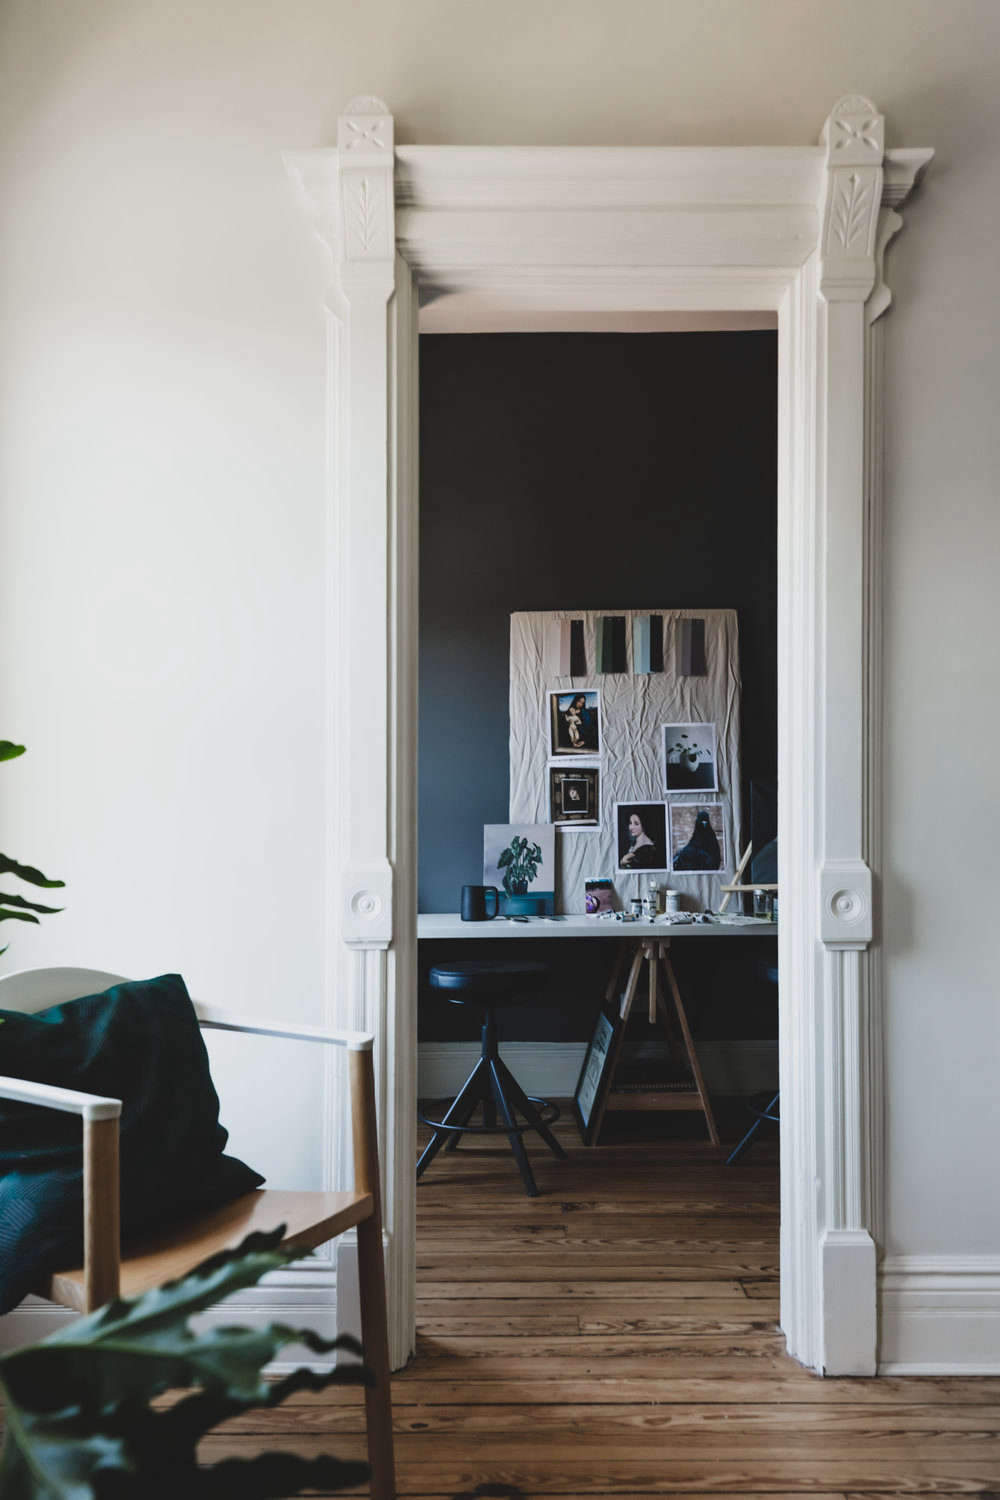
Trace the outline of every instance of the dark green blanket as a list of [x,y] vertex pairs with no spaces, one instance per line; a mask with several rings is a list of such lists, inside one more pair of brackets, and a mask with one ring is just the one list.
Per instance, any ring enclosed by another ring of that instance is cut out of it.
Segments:
[[[219,1102],[210,1076],[206,1051],[184,980],[177,974],[131,982],[30,1015],[0,1010],[0,1074],[123,1099],[120,1125],[122,1236],[124,1245],[252,1190],[264,1181],[258,1173],[223,1152],[228,1136],[219,1121]],[[0,1101],[0,1314],[11,1310],[52,1271],[82,1264],[82,1123],[79,1117],[32,1105]]]

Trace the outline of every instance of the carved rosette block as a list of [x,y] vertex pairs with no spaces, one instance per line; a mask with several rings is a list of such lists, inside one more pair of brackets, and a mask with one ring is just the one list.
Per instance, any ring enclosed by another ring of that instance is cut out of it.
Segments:
[[388,860],[363,866],[351,865],[342,872],[343,909],[341,915],[343,940],[352,946],[386,947],[393,937],[393,872]]
[[342,262],[393,262],[395,251],[394,200],[394,145],[393,118],[386,104],[371,95],[353,99],[338,122],[339,207],[341,227],[339,257]]
[[820,292],[829,301],[866,301],[876,281],[876,242],[883,187],[884,119],[871,102],[859,96],[846,96],[839,101],[825,123],[820,142],[826,147],[825,197],[822,208]]
[[873,940],[872,874],[865,861],[828,861],[821,870],[820,881],[821,913],[820,917],[821,939],[830,948],[864,948]]

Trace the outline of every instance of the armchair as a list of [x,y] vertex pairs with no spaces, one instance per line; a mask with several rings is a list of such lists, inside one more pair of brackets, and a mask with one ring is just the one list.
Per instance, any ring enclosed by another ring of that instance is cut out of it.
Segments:
[[[84,1266],[60,1271],[36,1289],[38,1295],[79,1312],[88,1312],[119,1295],[129,1298],[188,1272],[208,1256],[237,1245],[249,1233],[286,1224],[283,1244],[307,1251],[353,1227],[357,1229],[363,1351],[376,1383],[366,1390],[367,1438],[373,1500],[392,1500],[395,1484],[379,1176],[371,1036],[238,1016],[211,1005],[193,1002],[200,1026],[344,1047],[348,1050],[355,1185],[351,1192],[291,1192],[259,1188],[144,1245],[123,1259],[120,1250],[118,1129],[122,1101],[10,1077],[0,1077],[0,1097],[74,1113],[82,1117]],[[85,969],[51,968],[23,971],[0,978],[0,1008],[31,1013],[123,982],[123,976]]]

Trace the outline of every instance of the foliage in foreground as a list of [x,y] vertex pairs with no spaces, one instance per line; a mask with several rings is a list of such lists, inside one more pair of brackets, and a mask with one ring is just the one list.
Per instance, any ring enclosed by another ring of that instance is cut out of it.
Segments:
[[[61,910],[31,901],[11,892],[0,892],[0,921],[13,920],[37,923],[39,918],[38,914],[53,914]],[[0,876],[13,875],[30,884],[45,888],[64,887],[64,881],[49,879],[36,868],[21,864],[6,855],[0,854]],[[0,762],[16,758],[25,753],[25,747],[6,740],[0,740]],[[5,947],[0,949],[0,953],[7,951]]]
[[[274,1323],[262,1329],[222,1326],[196,1335],[187,1327],[188,1319],[302,1254],[279,1248],[284,1226],[270,1233],[249,1235],[238,1248],[210,1258],[185,1277],[128,1301],[119,1299],[56,1332],[44,1341],[0,1357],[0,1385],[5,1399],[7,1431],[0,1467],[0,1493],[4,1500],[269,1500],[298,1495],[303,1488],[341,1489],[366,1480],[368,1465],[324,1455],[308,1460],[285,1452],[197,1467],[197,1442],[218,1423],[255,1407],[275,1407],[296,1390],[321,1390],[334,1383],[369,1383],[370,1373],[357,1363],[320,1375],[301,1369],[273,1383],[260,1372],[285,1344],[296,1342],[323,1356],[339,1349],[360,1355],[358,1343],[347,1336],[329,1342],[310,1332]],[[166,1391],[191,1390],[170,1408],[153,1409],[150,1403]]]

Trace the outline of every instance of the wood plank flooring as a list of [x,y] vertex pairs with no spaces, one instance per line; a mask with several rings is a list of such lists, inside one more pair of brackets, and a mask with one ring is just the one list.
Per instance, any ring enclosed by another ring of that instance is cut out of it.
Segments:
[[[526,1199],[506,1144],[477,1142],[437,1158],[418,1189],[418,1338],[416,1359],[393,1380],[400,1495],[408,1497],[520,1497],[757,1496],[849,1500],[915,1494],[942,1496],[1000,1493],[1000,1379],[821,1380],[787,1357],[778,1329],[778,1181],[775,1143],[763,1141],[734,1169],[700,1139],[696,1118],[622,1122],[620,1142],[586,1151],[565,1111],[557,1129],[571,1159],[557,1162],[541,1145],[530,1150],[542,1197]],[[263,1447],[363,1456],[363,1414],[356,1394],[320,1394],[230,1422],[203,1446],[206,1457],[245,1456]]]

